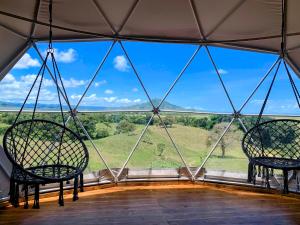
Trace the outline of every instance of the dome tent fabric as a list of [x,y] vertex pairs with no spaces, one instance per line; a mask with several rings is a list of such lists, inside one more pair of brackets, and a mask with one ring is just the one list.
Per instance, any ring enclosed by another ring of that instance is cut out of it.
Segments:
[[[275,53],[280,53],[282,8],[282,0],[230,0],[226,1],[212,0],[128,0],[91,0],[87,1],[77,0],[53,0],[53,40],[70,41],[122,39],[127,40],[209,44],[218,46]],[[48,37],[48,0],[30,0],[26,1],[4,0],[0,4],[0,79],[6,74],[31,45],[32,41],[45,41]],[[299,18],[300,2],[296,0],[285,0],[286,22],[286,55],[288,63],[299,76],[300,73],[300,29]]]

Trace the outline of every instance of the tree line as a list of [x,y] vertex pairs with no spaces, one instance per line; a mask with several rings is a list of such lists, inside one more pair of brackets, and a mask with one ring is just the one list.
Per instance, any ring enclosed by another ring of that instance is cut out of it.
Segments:
[[[151,117],[151,113],[79,113],[78,117],[91,137],[96,139],[106,137],[110,135],[109,129],[112,124],[116,124],[114,134],[127,133],[134,132],[136,125],[146,125],[149,121]],[[195,127],[210,130],[217,124],[231,122],[232,116],[228,115],[217,115],[197,116],[184,114],[180,115],[172,113],[174,114],[168,114],[162,115],[163,124],[157,116],[150,123],[150,125],[155,125],[171,127],[175,124],[180,124],[186,126]],[[3,135],[5,131],[15,120],[17,113],[0,113],[0,135]],[[60,113],[36,113],[35,118],[50,120],[58,123],[62,123],[62,118]],[[246,117],[242,119],[247,128],[254,126],[256,121],[256,117]],[[20,115],[19,121],[22,120],[31,119],[32,115],[29,113],[24,113]],[[76,129],[75,123],[71,120],[68,125],[72,130]],[[235,123],[239,130],[243,130],[243,128],[237,121]],[[99,123],[105,125],[101,127],[96,127]],[[65,113],[65,119],[69,116]],[[270,119],[264,117],[264,121]]]

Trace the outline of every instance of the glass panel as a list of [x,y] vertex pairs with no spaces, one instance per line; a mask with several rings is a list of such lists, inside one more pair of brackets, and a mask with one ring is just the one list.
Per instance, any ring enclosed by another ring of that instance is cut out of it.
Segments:
[[[151,116],[151,114],[134,112],[130,113],[124,113],[121,112],[117,113],[79,113],[79,118],[83,125],[86,129],[99,151],[110,168],[117,173],[120,167],[122,167],[130,152]],[[91,155],[89,165],[89,169],[94,172],[107,169],[92,145],[90,141],[85,140]]]
[[150,96],[155,106],[157,106],[178,75],[193,54],[197,47],[198,46],[188,45],[169,44],[155,43],[131,42],[125,42],[124,45],[128,53],[131,58],[134,65],[140,76],[142,81]]
[[209,47],[209,49],[218,69],[221,76],[232,100],[234,104],[237,109],[242,106],[244,102],[254,89],[260,80],[273,64],[279,56],[275,55],[250,51],[229,49],[227,48]]
[[174,88],[170,93],[165,102],[160,109],[165,110],[193,111],[207,112],[209,111],[214,112],[231,112],[232,110],[226,97],[218,77],[210,61],[204,48],[201,48],[197,55],[193,61],[182,76],[178,81]]
[[[134,72],[122,49],[119,44],[116,43],[93,83],[80,104],[78,109],[82,111],[105,111],[120,110],[118,111],[127,110],[151,110],[152,108],[148,101],[144,91],[141,86],[138,79],[134,73]],[[85,89],[80,92],[72,92],[70,96],[73,102],[77,103],[81,97]],[[92,79],[93,72],[88,75],[84,74],[88,79]],[[100,56],[97,64],[99,64],[102,59]]]
[[206,114],[179,113],[178,113],[162,113],[162,117],[165,122],[168,126],[168,130],[170,134],[173,138],[177,146],[180,150],[189,167],[192,167],[194,171],[203,161],[208,152],[207,144],[207,140],[209,132],[213,123],[214,116]]
[[[241,145],[241,141],[243,137],[244,133],[242,126],[236,121],[232,123],[232,124],[217,146],[204,166],[207,172],[207,175],[222,176],[227,176],[240,177],[242,173],[243,175],[247,174],[248,165],[248,161],[246,156],[242,150]],[[220,122],[215,124],[209,132],[207,145],[211,150],[222,134],[228,126],[230,122]],[[219,172],[232,172],[231,175],[222,174]]]
[[[151,177],[178,177],[178,170],[182,167],[184,167],[180,157],[177,152],[168,135],[161,121],[158,116],[155,116],[153,122],[151,123],[146,131],[128,164],[129,172],[129,177],[131,178],[140,176]],[[170,128],[170,124],[165,120],[167,128]]]
[[[295,97],[286,71],[282,63],[280,67],[269,97],[263,114],[271,114],[286,115],[299,114],[300,113],[298,105]],[[253,113],[257,114],[259,113],[274,75],[276,69],[275,67],[269,76],[253,96],[249,102],[244,108],[243,113]],[[293,79],[297,86],[299,86],[299,78],[293,73],[291,69],[290,69]]]
[[[86,42],[82,43],[78,42],[66,43],[59,43],[55,42],[53,47],[55,48],[55,55],[58,66],[62,76],[64,80],[64,84],[71,102],[74,104],[77,103],[76,99],[70,97],[73,95],[77,95],[82,94],[91,78],[92,75],[96,70],[99,64],[109,48],[112,42]],[[38,46],[43,56],[45,56],[48,45],[47,43],[39,43]]]

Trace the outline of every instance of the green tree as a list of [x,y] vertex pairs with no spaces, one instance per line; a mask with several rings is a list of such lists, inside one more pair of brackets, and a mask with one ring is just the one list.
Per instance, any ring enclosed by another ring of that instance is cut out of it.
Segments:
[[[89,135],[92,139],[97,138],[97,134],[96,127],[97,122],[96,118],[92,115],[85,114],[81,114],[80,116],[79,114],[79,119]],[[68,123],[68,127],[72,130],[77,133],[79,130],[79,134],[85,141],[87,138],[87,137],[79,126],[79,124],[75,125],[75,123],[72,118]]]
[[9,126],[8,124],[4,124],[0,123],[0,135],[3,135],[5,133]]
[[125,133],[129,133],[134,131],[135,129],[135,125],[126,120],[121,120],[123,121],[120,121],[116,127],[116,134]]
[[[227,132],[225,136],[220,140],[219,145],[219,146],[221,150],[221,157],[224,158],[228,147],[236,137],[237,136],[236,133],[237,129],[235,125],[232,125]],[[212,145],[213,144],[215,144],[224,131],[228,125],[228,123],[224,122],[220,122],[222,123],[218,123],[213,127],[208,136],[207,141],[206,143],[208,147]]]
[[10,125],[14,122],[16,118],[16,114],[14,113],[2,113],[1,116],[1,123],[5,123]]
[[207,129],[208,129],[208,122],[209,122],[207,117],[202,117],[204,118],[195,118],[195,120],[193,122],[193,126],[196,127]]
[[158,156],[162,156],[165,149],[165,144],[163,143],[158,143],[156,147],[157,149],[157,154]]
[[100,139],[103,138],[110,136],[109,135],[109,131],[107,129],[103,128],[97,128],[96,131],[96,138]]
[[[175,118],[171,116],[167,115],[169,116],[167,116],[163,118],[162,119],[166,127],[167,127],[171,128],[175,122]],[[160,126],[163,126],[162,122],[161,124],[160,122]]]

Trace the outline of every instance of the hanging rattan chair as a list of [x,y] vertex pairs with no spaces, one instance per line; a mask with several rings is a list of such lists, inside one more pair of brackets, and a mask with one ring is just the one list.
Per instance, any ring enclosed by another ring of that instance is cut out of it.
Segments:
[[[62,184],[63,181],[74,179],[74,194],[73,199],[77,201],[77,194],[78,178],[86,167],[88,162],[88,152],[86,146],[78,135],[63,125],[47,120],[36,119],[34,120],[26,120],[16,123],[7,130],[4,136],[3,143],[4,150],[7,156],[12,163],[13,167],[11,190],[11,201],[16,207],[18,204],[18,188],[15,187],[21,184],[25,185],[25,208],[28,208],[28,185],[36,185],[36,191],[34,208],[38,208],[38,198],[39,184],[56,183]],[[62,190],[62,186],[59,200],[59,204],[63,205]]]
[[16,123],[7,130],[4,136],[4,149],[8,157],[16,168],[20,170],[24,170],[28,176],[39,179],[51,182],[57,182],[71,179],[80,174],[84,170],[87,165],[88,159],[88,153],[85,145],[78,135],[68,128],[60,124],[50,121],[39,119],[32,120],[26,120]]
[[269,169],[279,169],[283,171],[284,182],[283,193],[288,193],[288,171],[293,170],[300,169],[300,121],[289,119],[277,119],[264,122],[260,122],[269,97],[281,64],[283,62],[284,67],[287,74],[295,97],[299,108],[300,108],[300,95],[295,83],[293,80],[284,58],[281,56],[277,63],[277,68],[272,79],[271,83],[263,103],[256,123],[244,136],[242,143],[242,148],[244,152],[249,159],[248,176],[248,180],[249,182],[253,181],[255,184],[256,170],[256,166],[258,166],[260,171],[262,166],[265,172],[266,184],[270,188],[269,179],[270,174]]
[[250,129],[245,135],[242,141],[242,146],[245,153],[249,159],[249,173],[250,181],[252,180],[251,176],[256,175],[255,166],[261,166],[267,169],[266,172],[266,178],[268,183],[269,175],[269,169],[278,169],[283,170],[284,178],[284,193],[288,193],[288,171],[293,170],[300,169],[300,121],[288,119],[282,119],[278,120],[273,120],[261,123]]
[[[81,190],[83,186],[83,172],[88,163],[89,155],[86,146],[80,137],[73,131],[67,127],[67,122],[72,118],[76,128],[79,133],[74,110],[72,109],[65,90],[60,72],[57,66],[52,45],[52,1],[50,0],[49,5],[49,22],[50,26],[49,37],[49,47],[47,54],[39,71],[12,126],[6,130],[3,140],[3,147],[6,154],[13,165],[11,177],[10,194],[10,201],[14,206],[18,206],[19,192],[19,185],[23,185],[25,193],[25,201],[24,208],[28,208],[28,186],[33,185],[35,186],[34,208],[39,208],[39,184],[60,183],[59,205],[64,205],[63,196],[63,182],[74,179],[74,191],[73,200],[78,200],[78,194],[77,190],[78,184],[78,176],[80,176]],[[40,119],[36,119],[36,111],[46,68],[56,86],[59,103],[62,124],[52,121]],[[37,92],[31,120],[18,121],[26,103],[35,86],[38,82]],[[65,118],[62,102],[64,99],[69,109],[70,115],[68,119]],[[52,73],[47,65],[47,60],[51,61]]]

